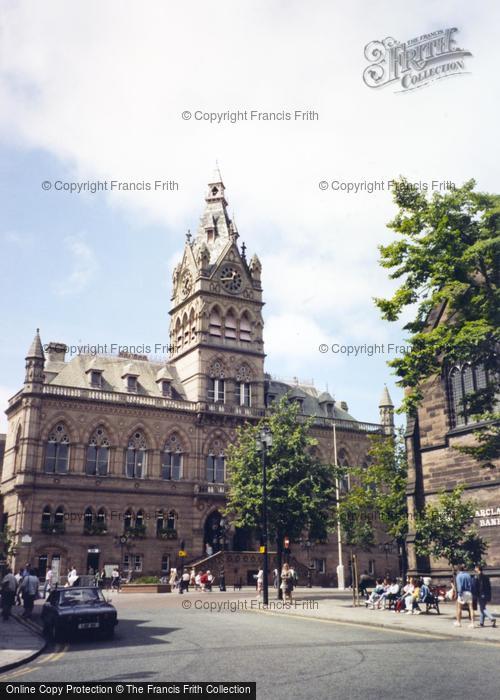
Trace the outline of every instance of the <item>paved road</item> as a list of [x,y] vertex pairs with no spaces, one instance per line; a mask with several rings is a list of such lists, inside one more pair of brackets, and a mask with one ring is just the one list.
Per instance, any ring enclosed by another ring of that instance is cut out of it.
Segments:
[[[115,641],[111,642],[85,640],[54,648],[27,667],[0,676],[0,680],[31,681],[220,681],[244,681],[257,680],[258,698],[312,698],[316,700],[337,698],[385,700],[409,697],[446,700],[459,700],[476,696],[484,700],[498,700],[500,683],[499,646],[375,629],[260,612],[238,611],[211,612],[195,609],[195,600],[221,600],[221,596],[191,594],[187,596],[120,596],[117,602],[120,622]],[[190,599],[192,608],[185,611],[180,605]]]

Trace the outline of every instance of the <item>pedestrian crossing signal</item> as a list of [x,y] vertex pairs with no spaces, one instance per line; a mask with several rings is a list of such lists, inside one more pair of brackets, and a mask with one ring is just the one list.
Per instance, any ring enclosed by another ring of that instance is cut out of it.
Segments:
[[181,559],[182,558],[187,556],[187,552],[184,550],[179,550],[178,555]]

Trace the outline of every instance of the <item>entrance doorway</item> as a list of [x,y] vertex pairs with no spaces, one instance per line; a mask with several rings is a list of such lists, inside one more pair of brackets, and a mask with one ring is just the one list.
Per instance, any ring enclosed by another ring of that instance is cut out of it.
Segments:
[[45,554],[38,556],[38,560],[37,575],[39,579],[45,579],[46,575],[48,559],[48,556]]
[[226,532],[225,527],[225,521],[220,513],[217,509],[209,515],[206,520],[204,530],[204,550],[206,555],[214,554],[224,548]]
[[92,575],[99,571],[99,550],[89,549],[87,559],[87,574]]

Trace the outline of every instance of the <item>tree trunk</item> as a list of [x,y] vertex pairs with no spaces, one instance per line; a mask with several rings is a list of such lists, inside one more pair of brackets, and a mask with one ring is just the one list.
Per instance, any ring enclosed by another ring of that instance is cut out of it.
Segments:
[[401,577],[404,583],[406,579],[408,567],[408,560],[407,553],[406,540],[401,538],[398,542],[401,554]]

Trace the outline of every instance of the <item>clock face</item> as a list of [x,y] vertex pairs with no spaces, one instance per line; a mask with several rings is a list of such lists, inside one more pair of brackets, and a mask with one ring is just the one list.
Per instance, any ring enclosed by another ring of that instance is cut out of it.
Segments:
[[190,292],[192,287],[192,283],[191,276],[189,272],[186,272],[183,276],[181,283],[181,292],[183,296],[187,296]]
[[243,282],[241,272],[237,268],[227,265],[222,268],[220,275],[220,279],[221,283],[225,290],[231,293],[237,293],[241,290],[243,286]]

